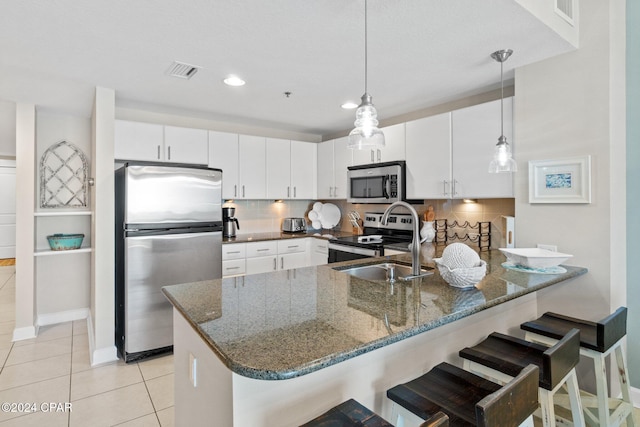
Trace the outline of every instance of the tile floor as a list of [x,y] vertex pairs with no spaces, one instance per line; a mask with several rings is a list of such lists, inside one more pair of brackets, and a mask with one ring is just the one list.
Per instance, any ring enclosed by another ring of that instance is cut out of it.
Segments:
[[[174,425],[173,390],[173,356],[168,356],[132,364],[116,363],[94,368],[90,367],[86,320],[41,327],[37,338],[12,343],[15,314],[15,266],[0,267],[0,402],[25,403],[35,403],[38,410],[32,413],[21,413],[0,411],[0,427],[17,426],[84,427],[88,426],[165,427]],[[40,405],[44,403],[62,404],[58,413],[54,407],[44,413]],[[64,403],[70,403],[72,411],[64,411]]]

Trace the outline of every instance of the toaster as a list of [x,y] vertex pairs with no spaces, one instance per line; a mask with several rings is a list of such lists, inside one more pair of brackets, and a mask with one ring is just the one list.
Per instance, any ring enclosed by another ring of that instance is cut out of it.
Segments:
[[291,233],[302,232],[306,232],[306,222],[304,218],[284,218],[282,225],[282,231]]

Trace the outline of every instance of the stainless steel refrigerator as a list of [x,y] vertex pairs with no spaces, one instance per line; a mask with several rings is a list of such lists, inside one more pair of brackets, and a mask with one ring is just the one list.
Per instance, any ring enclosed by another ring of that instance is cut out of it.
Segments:
[[222,271],[221,249],[222,239],[222,170],[184,165],[169,166],[161,164],[129,162],[115,172],[115,207],[116,281],[115,285],[116,307],[115,320],[116,340],[119,356],[129,362],[171,351],[173,342],[172,307],[161,291],[162,286],[220,278]]

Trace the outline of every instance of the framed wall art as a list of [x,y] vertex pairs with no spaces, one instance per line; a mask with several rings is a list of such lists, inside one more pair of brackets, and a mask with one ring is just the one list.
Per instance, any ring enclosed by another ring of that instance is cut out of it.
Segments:
[[529,203],[591,203],[591,156],[583,156],[560,159],[546,160],[537,160],[529,161]]

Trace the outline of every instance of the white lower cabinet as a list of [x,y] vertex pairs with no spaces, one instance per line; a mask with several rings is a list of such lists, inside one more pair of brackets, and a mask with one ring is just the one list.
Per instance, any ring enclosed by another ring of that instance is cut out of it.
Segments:
[[233,243],[231,244],[226,244],[222,245],[222,273],[223,277],[227,277],[246,274],[246,243]]
[[247,243],[246,246],[246,274],[255,274],[268,272],[277,270],[277,241],[261,241],[263,242]]
[[323,265],[328,263],[328,241],[325,239],[312,238],[310,245],[310,265]]
[[256,242],[223,244],[223,277],[227,277],[248,274],[255,274],[299,268],[310,266],[310,253],[309,249],[310,241],[318,239],[304,238],[294,238],[296,239],[272,240]]

